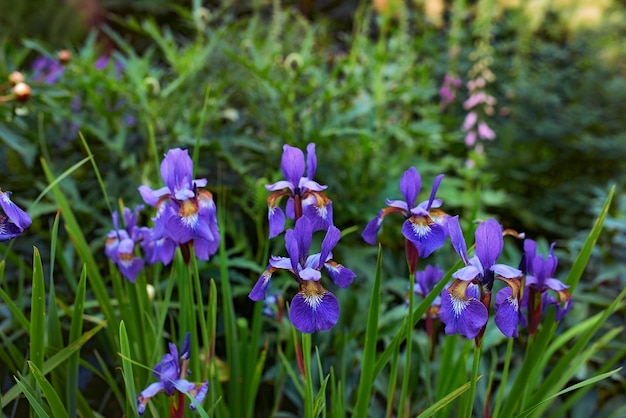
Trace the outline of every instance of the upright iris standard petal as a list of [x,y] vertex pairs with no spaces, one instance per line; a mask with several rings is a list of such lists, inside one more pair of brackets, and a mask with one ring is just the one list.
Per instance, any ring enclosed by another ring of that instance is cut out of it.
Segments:
[[281,160],[281,169],[286,180],[291,184],[290,188],[294,188],[298,187],[300,180],[303,175],[305,170],[304,153],[298,148],[285,144],[283,147],[283,154]]
[[461,259],[462,259],[466,266],[469,264],[469,259],[467,253],[467,249],[466,242],[461,229],[459,221],[459,216],[449,217],[448,224],[448,229],[452,245]]
[[370,220],[362,233],[362,237],[366,243],[372,245],[376,245],[376,238],[379,231],[382,225],[383,219],[383,210],[380,210],[377,216]]
[[322,287],[320,284],[314,281],[304,281],[301,289],[294,297],[290,306],[289,317],[295,328],[304,333],[312,333],[316,331],[326,331],[333,327],[338,321],[340,310],[339,304],[335,296]]
[[309,143],[307,146],[307,180],[311,180],[315,177],[317,163],[316,152],[315,148],[316,148],[314,143]]
[[333,249],[339,241],[341,234],[339,229],[333,226],[328,228],[328,230],[322,243],[318,268],[322,266],[328,259]]
[[400,181],[400,190],[404,197],[406,202],[409,209],[413,208],[416,200],[421,188],[421,177],[419,173],[415,167],[410,167],[403,175]]
[[504,243],[502,233],[502,229],[499,223],[493,219],[489,219],[479,225],[475,232],[476,254],[485,270],[489,269],[495,262],[502,251]]

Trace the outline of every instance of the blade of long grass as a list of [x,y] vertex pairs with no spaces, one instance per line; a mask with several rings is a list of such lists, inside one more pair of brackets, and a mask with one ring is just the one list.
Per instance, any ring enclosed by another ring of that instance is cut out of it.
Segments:
[[110,214],[114,213],[113,212],[108,194],[105,185],[103,181],[94,156],[89,146],[82,133],[79,130],[79,136],[84,147],[88,155],[88,159],[90,160],[100,188],[105,200],[105,204],[106,204]]
[[134,401],[137,395],[135,387],[133,370],[131,360],[131,353],[128,338],[124,321],[121,321],[119,328],[120,349],[122,357],[122,365],[124,382],[125,382],[127,398],[126,407],[127,409],[129,402],[132,412],[132,416],[138,416],[137,403]]
[[31,372],[42,391],[49,406],[53,417],[63,418],[68,416],[68,413],[63,404],[58,394],[54,388],[32,361],[27,362]]
[[621,371],[622,367],[616,369],[584,380],[566,388],[552,395],[545,398],[533,406],[521,412],[517,417],[522,418],[529,416],[537,408],[553,399],[558,397],[569,392],[579,389],[605,379]]
[[0,290],[0,297],[4,302],[11,313],[13,317],[19,324],[21,329],[26,330],[29,334],[31,328],[30,323],[27,318],[19,307],[13,302],[13,298],[8,295],[1,287]]
[[579,281],[582,276],[589,259],[601,232],[613,198],[615,190],[615,184],[611,188],[603,206],[581,250],[576,258],[570,271],[565,280],[566,285],[570,286],[568,290],[573,294],[574,291]]
[[311,334],[306,333],[302,333],[302,351],[304,367],[304,374],[303,378],[304,382],[304,418],[314,418],[313,402],[314,400],[313,389],[313,379],[311,365]]
[[49,418],[50,416],[47,411],[45,406],[33,387],[27,384],[25,377],[16,378],[16,388],[18,388],[18,393],[23,393],[26,397],[38,418]]
[[[76,341],[69,343],[67,347],[52,356],[44,363],[42,371],[44,375],[48,374],[64,362],[73,354],[77,351],[95,335],[106,325],[106,322],[102,322],[92,329],[86,332]],[[20,392],[20,388],[18,386],[14,386],[4,394],[2,398],[2,403],[7,404],[16,399]]]
[[[87,271],[84,265],[78,285],[73,307],[72,318],[69,335],[69,342],[77,341],[82,333],[83,323],[84,305],[87,276]],[[80,352],[78,351],[69,358],[67,367],[66,398],[67,405],[70,418],[75,417],[77,406],[78,380]]]
[[[56,180],[45,160],[41,160],[43,171],[51,185],[53,185],[52,190],[54,197],[61,210],[67,231],[75,245],[76,250],[87,267],[89,280],[92,290],[105,319],[112,327],[116,328],[118,321],[111,303],[110,297],[90,248],[74,215],[70,204],[65,197],[59,187],[55,182]],[[111,345],[110,349],[115,349],[116,333],[117,329],[113,329],[108,331],[112,339]]]
[[[426,418],[431,417],[437,412],[441,410],[465,392],[471,388],[472,382],[468,382],[448,394],[425,410],[419,414],[416,418]],[[482,378],[482,376],[477,376],[476,382]]]
[[37,248],[33,246],[33,270],[31,304],[30,343],[30,361],[36,368],[41,370],[44,364],[45,346],[45,330],[46,324],[45,307],[45,286],[41,258]]
[[377,374],[374,369],[370,365],[374,364],[376,360],[376,348],[378,336],[378,324],[380,304],[382,279],[382,249],[379,244],[376,268],[369,309],[368,313],[361,371],[359,383],[357,391],[357,399],[355,404],[354,413],[354,417],[367,417],[374,379]]
[[[411,374],[411,370],[412,348],[413,344],[412,339],[412,335],[413,327],[406,326],[406,331],[405,340],[407,343],[405,347],[405,371],[403,375],[399,405],[398,410],[399,415],[405,416],[410,411],[405,411],[406,400],[407,396],[409,382],[409,378]],[[412,312],[414,307],[415,293],[414,291],[409,291],[409,312]],[[415,278],[415,274],[410,274],[409,281],[409,289],[414,289]],[[406,321],[410,323],[411,317],[410,315],[406,317]]]

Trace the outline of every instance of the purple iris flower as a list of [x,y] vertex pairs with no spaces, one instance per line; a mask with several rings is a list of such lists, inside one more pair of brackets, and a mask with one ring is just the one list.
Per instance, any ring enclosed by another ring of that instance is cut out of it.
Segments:
[[363,240],[372,245],[376,245],[376,236],[382,225],[383,218],[390,213],[401,213],[406,219],[402,228],[402,232],[406,239],[413,243],[418,253],[418,257],[424,258],[443,245],[448,235],[446,223],[449,216],[437,208],[441,207],[442,201],[435,198],[437,190],[443,177],[442,173],[435,178],[429,199],[415,206],[415,201],[421,189],[421,176],[415,167],[411,167],[403,175],[400,181],[400,188],[405,200],[386,200],[388,206],[380,211],[377,216],[368,223],[362,234]]
[[[281,168],[285,179],[264,187],[273,192],[268,198],[268,218],[270,227],[269,238],[273,238],[283,232],[285,225],[285,213],[278,205],[279,199],[284,196],[288,196],[286,211],[288,217],[295,219],[305,216],[310,219],[313,231],[326,230],[333,225],[333,218],[332,201],[322,192],[328,187],[319,184],[313,180],[316,170],[317,162],[314,143],[310,143],[307,147],[306,165],[304,153],[298,148],[287,145],[283,145],[283,154],[281,160]],[[302,213],[296,213],[301,206]]]
[[31,68],[33,72],[32,77],[36,82],[43,82],[49,85],[55,84],[64,74],[64,66],[59,61],[59,60],[44,56],[41,56],[32,61]]
[[[415,273],[414,293],[423,297],[426,297],[433,289],[444,277],[444,271],[437,266],[427,265],[423,271],[419,271]],[[437,296],[427,311],[427,315],[432,318],[437,318],[441,303],[441,296]]]
[[539,323],[539,321],[544,307],[551,305],[555,306],[556,310],[556,320],[560,321],[569,310],[572,304],[571,293],[566,289],[569,287],[554,277],[557,268],[558,260],[554,253],[555,242],[550,247],[549,255],[545,256],[537,253],[537,247],[536,242],[528,238],[524,242],[524,251],[520,267],[524,272],[526,276],[524,297],[522,305],[528,309],[528,321],[530,334],[534,335]]
[[447,221],[452,244],[466,266],[452,274],[455,281],[443,292],[439,316],[446,326],[444,331],[448,334],[461,334],[472,340],[484,332],[487,321],[494,278],[503,281],[508,287],[499,291],[496,297],[495,314],[495,323],[503,334],[508,337],[516,337],[519,318],[519,296],[521,271],[506,265],[495,263],[502,250],[504,243],[501,226],[497,221],[490,219],[480,224],[475,233],[475,257],[468,258],[466,245],[457,215]]
[[[190,382],[184,378],[191,372],[188,370],[190,353],[190,333],[187,333],[179,356],[178,350],[175,344],[169,342],[169,352],[163,356],[161,362],[157,364],[153,370],[153,374],[160,381],[150,384],[137,398],[138,414],[144,414],[148,400],[162,391],[168,396],[172,396],[177,392],[183,395],[190,394],[198,404],[202,403],[208,391],[208,381],[198,384]],[[190,403],[190,409],[196,409],[195,403]]]
[[0,242],[9,240],[17,237],[21,235],[25,229],[31,225],[32,221],[29,215],[10,200],[11,191],[3,192],[0,188],[0,206],[5,215],[0,214]]
[[220,239],[215,206],[211,193],[206,190],[198,189],[207,185],[207,179],[192,179],[193,163],[186,150],[176,149],[169,150],[161,164],[161,174],[166,186],[156,190],[144,185],[138,188],[142,197],[147,204],[156,207],[157,212],[151,241],[158,241],[165,237],[170,239],[178,245],[193,243],[196,256],[201,259],[206,260],[217,251]]
[[136,244],[143,238],[137,225],[138,212],[143,209],[143,205],[139,205],[131,212],[129,208],[124,208],[124,214],[125,228],[119,228],[118,213],[116,210],[112,216],[113,224],[115,229],[108,233],[105,245],[105,253],[110,260],[117,265],[123,277],[124,277],[132,283],[134,283],[138,274],[142,270],[144,263],[143,259],[135,255],[135,250]]
[[299,291],[294,297],[290,306],[289,317],[294,326],[303,333],[312,333],[316,331],[325,331],[333,327],[338,320],[340,308],[336,297],[319,283],[321,276],[321,270],[323,266],[335,284],[342,288],[349,286],[356,275],[349,269],[332,260],[332,251],[340,237],[340,230],[333,226],[329,227],[321,246],[321,252],[312,255],[308,255],[312,239],[313,229],[313,224],[308,218],[303,216],[296,221],[294,229],[288,229],[285,234],[286,247],[289,257],[280,257],[272,256],[267,269],[261,276],[249,294],[250,299],[257,301],[265,299],[266,291],[273,273],[277,270],[285,270],[291,273],[299,285]]

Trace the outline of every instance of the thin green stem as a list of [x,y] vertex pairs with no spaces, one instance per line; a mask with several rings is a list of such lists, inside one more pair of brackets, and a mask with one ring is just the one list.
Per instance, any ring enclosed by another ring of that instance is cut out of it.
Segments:
[[304,415],[305,418],[312,418],[315,416],[313,408],[314,397],[311,367],[311,335],[307,333],[302,333],[302,352],[304,364]]
[[[403,411],[406,403],[408,389],[409,379],[411,372],[412,341],[412,333],[413,327],[411,323],[412,315],[408,315],[405,320],[408,323],[406,327],[406,334],[405,363],[401,391],[400,401],[398,410],[400,415],[407,416],[411,411]],[[415,274],[410,274],[409,285],[409,312],[413,313],[414,297],[414,292]]]
[[508,374],[512,355],[513,345],[514,339],[510,338],[507,345],[507,349],[504,366],[501,378],[500,385],[498,392],[494,409],[492,414],[492,418],[497,418],[500,410],[504,395],[506,385],[508,378]]
[[471,379],[470,381],[471,387],[470,385],[469,401],[468,403],[469,407],[465,414],[466,417],[471,418],[473,410],[475,397],[478,372],[482,350],[481,346],[477,346],[479,347],[475,347],[473,363]]

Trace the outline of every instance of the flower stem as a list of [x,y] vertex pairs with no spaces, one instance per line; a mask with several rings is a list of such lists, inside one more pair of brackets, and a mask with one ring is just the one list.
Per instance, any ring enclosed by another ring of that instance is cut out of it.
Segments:
[[414,291],[415,275],[410,273],[409,290],[409,314],[406,318],[407,323],[406,332],[405,364],[401,391],[400,402],[398,410],[398,416],[407,416],[410,414],[410,410],[402,412],[405,406],[408,388],[409,378],[411,374],[411,370],[412,340],[412,332],[413,328],[411,321],[413,313],[414,297],[415,293]]
[[497,418],[502,402],[504,395],[505,388],[508,377],[509,368],[512,355],[513,343],[513,338],[509,338],[507,346],[507,350],[500,385],[498,392],[494,409],[492,414],[492,418]]
[[481,346],[476,346],[474,353],[472,372],[470,384],[469,403],[468,402],[469,407],[465,414],[466,417],[471,418],[472,416],[473,409],[476,390],[477,377],[480,361],[482,349]]
[[302,349],[304,368],[305,373],[304,376],[304,418],[314,418],[313,403],[314,396],[313,391],[313,386],[311,368],[311,334],[306,333],[302,333]]

